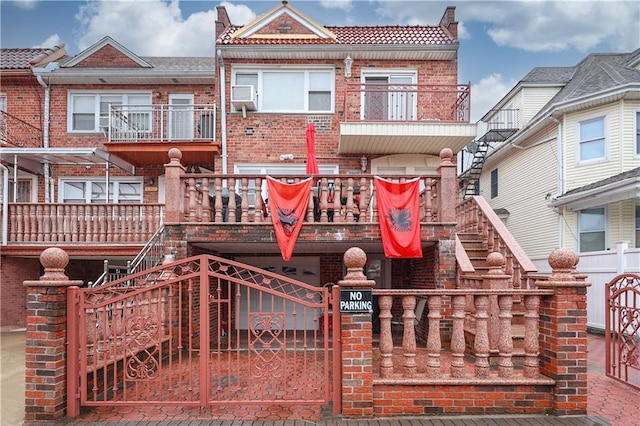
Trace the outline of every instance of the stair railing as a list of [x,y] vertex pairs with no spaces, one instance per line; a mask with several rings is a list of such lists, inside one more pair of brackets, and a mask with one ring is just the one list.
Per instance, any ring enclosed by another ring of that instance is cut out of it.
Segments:
[[489,253],[497,252],[503,255],[505,260],[505,273],[511,277],[514,289],[523,289],[530,288],[531,275],[536,273],[537,269],[507,228],[482,196],[474,196],[458,204],[456,208],[456,217],[458,225],[458,231],[474,233],[482,236],[484,245]]

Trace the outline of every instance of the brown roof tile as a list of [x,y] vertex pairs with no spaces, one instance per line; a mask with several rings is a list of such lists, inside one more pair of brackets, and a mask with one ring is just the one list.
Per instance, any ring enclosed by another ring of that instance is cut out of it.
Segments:
[[42,54],[46,54],[51,50],[46,48],[4,48],[0,50],[0,69],[9,70],[30,69],[30,61]]
[[260,38],[255,36],[248,38],[231,38],[232,33],[243,27],[239,26],[230,26],[218,39],[217,44],[226,45],[302,44],[377,45],[436,45],[449,44],[457,42],[445,30],[438,26],[382,26],[366,27],[362,26],[348,27],[324,27],[336,35],[336,40],[317,38],[306,39],[294,38]]

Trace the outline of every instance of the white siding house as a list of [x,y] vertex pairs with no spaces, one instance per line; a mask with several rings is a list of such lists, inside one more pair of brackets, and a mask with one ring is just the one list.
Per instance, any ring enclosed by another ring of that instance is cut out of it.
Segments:
[[[588,320],[590,328],[605,329],[604,286],[620,273],[640,273],[640,49],[630,53],[612,54],[590,54],[574,67],[548,67],[534,68],[497,104],[482,119],[488,130],[473,146],[487,145],[486,154],[475,163],[481,162],[480,171],[465,170],[460,174],[461,198],[471,193],[463,188],[474,185],[476,193],[484,196],[504,221],[510,231],[541,272],[551,272],[546,259],[549,253],[559,247],[570,249],[579,255],[578,271],[588,275],[587,280],[593,284],[589,289]],[[515,129],[492,127],[491,123],[505,123],[501,118],[511,113],[520,118]]]

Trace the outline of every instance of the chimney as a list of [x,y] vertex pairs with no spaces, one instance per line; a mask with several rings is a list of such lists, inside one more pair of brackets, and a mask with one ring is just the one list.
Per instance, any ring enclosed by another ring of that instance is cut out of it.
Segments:
[[455,6],[448,6],[445,11],[444,15],[442,17],[440,22],[440,26],[447,30],[451,34],[454,39],[457,39],[458,35],[457,27],[458,23],[455,19]]
[[217,12],[217,18],[215,23],[216,27],[216,40],[223,33],[226,28],[228,28],[231,24],[230,20],[225,7],[223,6],[216,6]]

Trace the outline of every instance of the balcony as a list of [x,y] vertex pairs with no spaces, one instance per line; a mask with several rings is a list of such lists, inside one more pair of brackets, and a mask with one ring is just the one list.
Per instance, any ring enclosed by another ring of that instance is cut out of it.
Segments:
[[194,104],[182,105],[110,105],[108,123],[103,130],[108,136],[108,142],[104,144],[107,152],[114,154],[134,165],[164,164],[168,161],[167,152],[169,147],[180,147],[185,165],[202,165],[212,167],[215,155],[219,153],[220,145],[216,140],[216,105]]
[[476,137],[476,123],[470,123],[470,84],[442,85],[359,83],[347,85],[343,112],[344,118],[340,125],[339,154],[354,154],[367,153],[383,155],[405,153],[416,153],[437,155],[442,149],[447,147],[457,152]]

